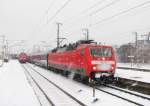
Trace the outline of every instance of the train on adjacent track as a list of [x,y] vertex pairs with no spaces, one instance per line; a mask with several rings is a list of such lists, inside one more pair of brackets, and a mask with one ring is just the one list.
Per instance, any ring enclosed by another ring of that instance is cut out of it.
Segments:
[[113,47],[112,46],[104,45],[100,45],[95,42],[92,40],[81,40],[77,42],[76,43],[62,46],[63,47],[56,48],[47,53],[33,54],[29,56],[29,60],[30,62],[47,68],[50,70],[60,73],[67,76],[71,73],[74,73],[74,79],[79,80],[80,80],[85,83],[88,83],[92,81],[103,82],[109,82],[114,80],[114,75],[116,67],[116,60],[115,51]]

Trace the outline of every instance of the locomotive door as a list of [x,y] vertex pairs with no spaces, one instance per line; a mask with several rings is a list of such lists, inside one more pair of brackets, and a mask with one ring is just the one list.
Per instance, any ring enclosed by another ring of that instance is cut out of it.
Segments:
[[81,67],[80,72],[84,74],[85,72],[86,65],[85,62],[86,62],[85,57],[85,49],[82,49],[80,53],[80,69]]

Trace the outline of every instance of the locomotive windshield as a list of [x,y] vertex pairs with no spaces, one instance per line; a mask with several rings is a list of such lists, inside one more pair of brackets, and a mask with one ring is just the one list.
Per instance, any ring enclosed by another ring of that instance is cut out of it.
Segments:
[[91,55],[94,56],[107,57],[111,57],[112,55],[112,48],[90,48]]

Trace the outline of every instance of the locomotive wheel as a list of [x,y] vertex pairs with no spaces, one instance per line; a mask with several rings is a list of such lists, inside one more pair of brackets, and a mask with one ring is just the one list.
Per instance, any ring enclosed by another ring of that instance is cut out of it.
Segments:
[[75,81],[81,81],[81,75],[79,74],[75,74],[73,78]]
[[65,75],[65,71],[63,70],[60,71],[60,72],[63,77]]
[[71,72],[62,70],[61,72],[61,76],[62,75],[66,77],[68,77],[68,76],[70,73]]
[[70,74],[70,72],[69,71],[65,71],[65,75],[67,78]]
[[85,75],[82,79],[82,83],[88,85],[90,82],[89,77],[85,77]]

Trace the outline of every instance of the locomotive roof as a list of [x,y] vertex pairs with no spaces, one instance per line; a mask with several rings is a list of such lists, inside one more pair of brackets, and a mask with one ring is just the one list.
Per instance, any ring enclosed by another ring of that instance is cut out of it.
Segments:
[[75,43],[67,45],[64,45],[58,48],[55,48],[51,51],[52,53],[55,52],[53,53],[57,52],[61,52],[74,50],[82,48],[91,47],[111,47],[113,46],[103,45],[99,45],[95,42],[93,41],[95,40],[80,40]]
[[27,55],[27,53],[23,52],[22,52],[18,55]]
[[82,44],[78,46],[78,50],[80,48],[93,47],[108,47],[112,48],[112,46],[108,45],[103,45],[91,44]]

